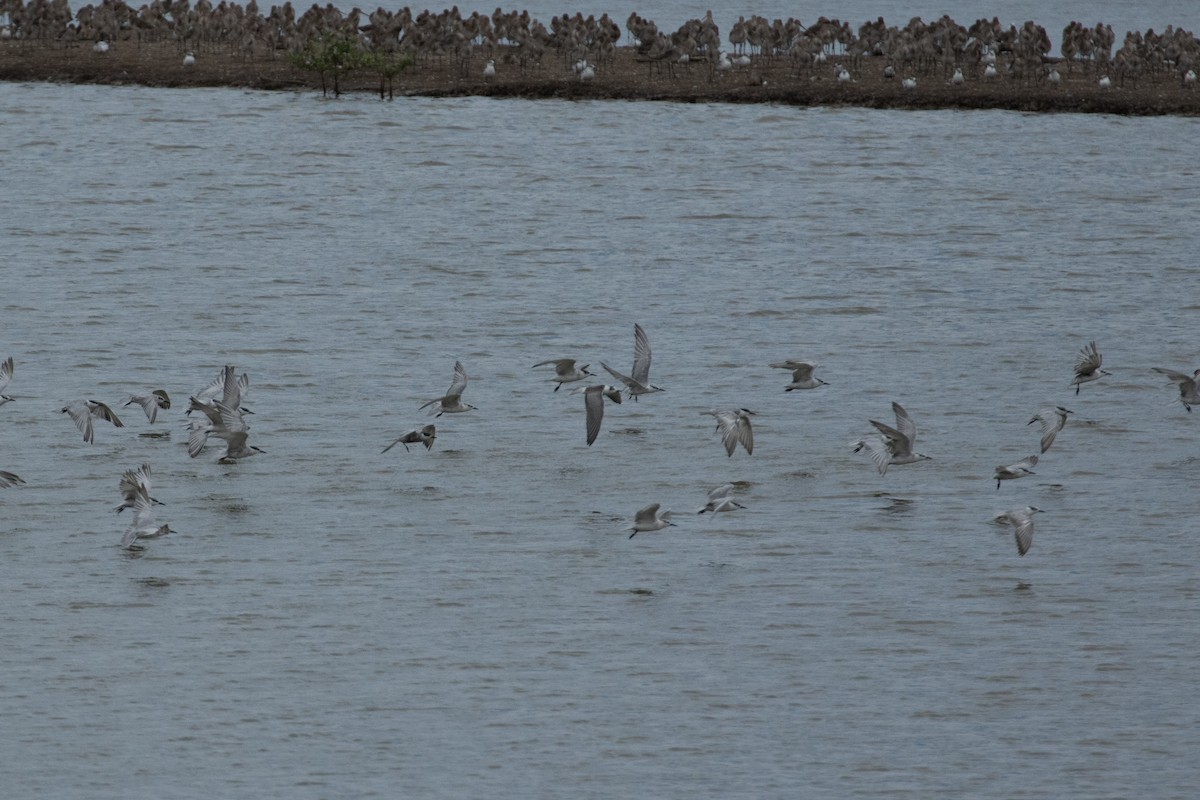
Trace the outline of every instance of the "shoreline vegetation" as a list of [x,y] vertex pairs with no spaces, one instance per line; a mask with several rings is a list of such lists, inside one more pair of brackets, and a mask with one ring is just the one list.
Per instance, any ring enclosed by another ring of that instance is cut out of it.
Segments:
[[561,15],[545,25],[524,12],[460,15],[458,10],[347,12],[315,5],[297,16],[289,2],[263,15],[253,0],[246,4],[155,0],[136,9],[118,0],[71,11],[64,0],[0,0],[0,80],[168,87],[217,87],[435,97],[463,96],[750,103],[921,109],[996,108],[1035,112],[1093,112],[1132,115],[1200,115],[1196,70],[1200,68],[1200,40],[1183,29],[1126,33],[1118,50],[1111,26],[1072,23],[1062,32],[1060,53],[1051,54],[1049,35],[1032,21],[1019,26],[981,19],[966,28],[947,17],[928,23],[915,18],[900,28],[878,19],[858,26],[822,17],[806,27],[797,20],[737,19],[724,35],[711,16],[690,20],[675,31],[660,31],[654,23],[631,13],[623,28],[607,16]]

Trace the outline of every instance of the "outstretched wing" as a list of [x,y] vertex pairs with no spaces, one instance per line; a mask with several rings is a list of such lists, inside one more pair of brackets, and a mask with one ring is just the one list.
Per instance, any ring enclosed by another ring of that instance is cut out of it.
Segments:
[[1100,368],[1102,364],[1102,356],[1097,349],[1096,343],[1094,340],[1082,348],[1074,369],[1077,377],[1088,375],[1094,372]]
[[469,377],[460,361],[456,361],[455,366],[454,379],[449,389],[445,396],[456,396],[461,395],[467,386]]
[[634,362],[633,360],[632,378],[643,384],[647,384],[649,379],[649,373],[651,362],[651,350],[648,338],[639,324],[635,323]]
[[585,398],[587,439],[587,445],[591,446],[597,437],[600,429],[604,411],[604,386],[590,387],[584,392]]
[[14,368],[14,361],[10,355],[4,362],[0,363],[0,393],[4,390],[11,381]]

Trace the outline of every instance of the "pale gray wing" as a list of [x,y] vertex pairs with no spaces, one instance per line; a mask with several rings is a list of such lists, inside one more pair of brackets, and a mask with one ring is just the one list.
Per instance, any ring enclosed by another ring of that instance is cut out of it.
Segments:
[[872,425],[884,436],[884,440],[883,444],[887,449],[890,454],[899,455],[907,454],[911,452],[911,445],[905,435],[900,431],[876,420],[869,420]]
[[875,438],[868,438],[859,443],[859,449],[865,450],[875,464],[880,476],[885,475],[892,457],[892,452],[888,445],[882,440]]
[[131,525],[122,538],[120,545],[122,548],[127,549],[135,542],[138,536],[138,530],[136,525]]
[[0,363],[0,392],[1,394],[11,381],[14,369],[14,361],[10,355],[4,362]]
[[[1165,368],[1156,368],[1152,368],[1152,370],[1168,377],[1171,382],[1177,385],[1183,386],[1194,382],[1193,377],[1176,371]],[[3,390],[3,384],[0,382],[0,390]]]
[[752,454],[753,448],[753,435],[751,422],[747,416],[738,415],[736,422],[736,433],[738,442],[743,446],[748,455]]
[[775,362],[768,365],[772,368],[786,369],[791,371],[795,370],[807,362],[798,361],[796,360],[789,359],[781,362]]
[[92,400],[87,403],[91,416],[110,422],[117,428],[124,427],[123,423],[110,407],[101,402]]
[[137,530],[143,530],[155,528],[155,517],[152,504],[147,493],[143,491],[139,491],[134,494],[133,503],[134,516],[132,527]]
[[220,403],[229,408],[238,408],[241,404],[241,388],[237,379],[235,366],[230,365],[226,365],[223,372],[222,397]]
[[1027,424],[1039,423],[1041,435],[1040,449],[1043,454],[1048,450],[1056,438],[1057,432],[1061,429],[1060,422],[1064,421],[1055,409],[1046,409],[1039,412]]
[[94,436],[91,411],[86,404],[73,404],[63,408],[62,411],[68,414],[78,428],[83,434],[84,441],[92,444]]
[[635,323],[634,361],[631,375],[637,381],[643,384],[647,384],[649,379],[649,372],[651,364],[651,350],[648,338],[641,326]]
[[396,445],[403,442],[407,445],[408,441],[412,441],[409,437],[417,432],[415,430],[413,431],[409,431],[402,434],[380,452],[382,453],[386,453]]
[[223,394],[226,378],[224,369],[217,376],[204,387],[195,394],[195,398],[202,402],[207,402],[216,398],[219,394]]
[[126,470],[121,478],[119,489],[126,499],[131,502],[135,500],[137,492],[144,492],[148,495],[150,491],[150,476],[151,468],[148,463],[143,463],[140,468]]
[[1024,556],[1031,547],[1034,529],[1034,524],[1032,514],[1010,514],[1009,519],[1014,526],[1015,530],[1015,538],[1019,556]]
[[793,362],[793,381],[798,383],[805,382],[811,379],[816,365],[808,362]]
[[735,487],[733,483],[727,483],[716,487],[709,491],[707,496],[709,501],[716,501],[724,498],[728,498],[732,493]]
[[198,420],[193,420],[189,428],[188,452],[190,457],[196,458],[204,451],[211,428],[206,422]]
[[158,408],[158,398],[153,395],[133,395],[128,398],[124,404],[126,406],[136,403],[142,408],[149,422],[152,423],[155,421]]
[[587,446],[592,445],[599,433],[604,412],[604,386],[589,387],[584,393],[586,413]]
[[716,413],[717,427],[728,456],[731,457],[736,449],[739,440],[738,425],[738,419],[737,415],[731,412],[721,411]]
[[893,402],[892,405],[895,415],[897,423],[897,428],[906,440],[909,450],[915,445],[917,436],[917,430],[915,424],[905,409],[898,402]]
[[[1185,381],[1192,384],[1192,375],[1185,375],[1181,372],[1175,372],[1174,369],[1169,369],[1165,367],[1151,367],[1152,371],[1165,375],[1170,379],[1172,384],[1181,384]],[[0,384],[0,389],[4,389],[4,384]]]
[[569,375],[573,373],[575,368],[576,360],[569,358],[547,360],[534,365],[534,368],[547,365],[554,365],[555,369],[556,375]]
[[0,471],[0,488],[10,488],[15,486],[25,484],[24,480],[14,473],[6,471]]
[[1078,359],[1075,366],[1075,372],[1077,377],[1091,374],[1100,368],[1102,364],[1102,355],[1098,353],[1096,343],[1093,339],[1089,344],[1082,348]]
[[1039,459],[1038,455],[1031,455],[1011,466],[1011,469],[1031,471],[1037,464]]
[[615,378],[621,382],[626,386],[631,388],[637,385],[639,382],[614,370],[602,362],[601,361],[601,366]]
[[[214,403],[221,416],[221,425],[219,430],[214,430],[213,434],[229,440],[227,434],[246,433],[249,429],[240,411],[235,407],[228,407],[221,403]],[[243,435],[242,442],[246,439]]]
[[638,511],[635,516],[635,525],[650,523],[656,521],[658,511],[661,504],[655,503]]
[[452,383],[446,394],[448,396],[458,396],[462,394],[467,386],[469,378],[462,363],[456,360],[454,378]]

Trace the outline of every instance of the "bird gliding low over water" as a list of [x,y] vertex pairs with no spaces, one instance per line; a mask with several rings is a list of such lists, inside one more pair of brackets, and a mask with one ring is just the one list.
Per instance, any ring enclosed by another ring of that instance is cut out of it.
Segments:
[[909,464],[931,459],[930,457],[913,451],[917,430],[915,424],[904,408],[898,402],[893,402],[892,406],[896,419],[896,428],[892,427],[874,420],[868,420],[882,434],[882,438],[877,437],[865,438],[854,443],[854,452],[859,452],[865,449],[875,463],[880,474],[885,476],[888,466]]
[[637,533],[655,531],[674,525],[670,520],[671,510],[659,511],[661,504],[655,503],[640,510],[636,513],[632,532],[628,538],[632,539]]
[[427,451],[431,449],[436,438],[436,427],[432,424],[428,424],[419,429],[411,430],[403,434],[388,445],[381,452],[386,453],[397,444],[402,444],[408,452],[409,451],[408,444],[423,444]]
[[1019,556],[1024,556],[1031,547],[1034,529],[1033,514],[1043,510],[1033,506],[1013,509],[995,516],[994,521],[1000,524],[1012,525]]
[[640,395],[663,391],[660,387],[649,384],[649,373],[652,355],[648,338],[644,331],[636,322],[634,326],[635,342],[633,368],[630,376],[626,376],[614,370],[601,362],[602,367],[627,387],[628,391],[628,396],[636,400]]

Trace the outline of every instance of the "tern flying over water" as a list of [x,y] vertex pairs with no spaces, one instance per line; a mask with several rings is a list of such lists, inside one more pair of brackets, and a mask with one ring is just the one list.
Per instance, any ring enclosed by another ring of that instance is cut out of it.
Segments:
[[133,501],[134,517],[131,525],[124,535],[121,542],[122,548],[131,549],[139,539],[146,539],[157,538],[172,532],[168,524],[157,525],[155,519],[151,500],[147,494],[139,490],[134,496]]
[[552,380],[557,381],[554,391],[558,391],[564,383],[573,382],[583,380],[593,375],[587,368],[590,365],[583,365],[577,368],[575,359],[564,358],[548,360],[533,365],[534,368],[552,364],[555,366],[555,376]]
[[61,412],[69,415],[83,435],[84,441],[92,444],[94,436],[92,419],[96,418],[106,420],[118,428],[125,426],[111,409],[104,403],[92,400],[75,402],[62,408]]
[[1065,425],[1067,415],[1074,412],[1061,406],[1040,410],[1027,424],[1040,423],[1041,439],[1041,453],[1045,453],[1053,443],[1057,434]]
[[640,325],[635,323],[634,328],[635,339],[633,368],[630,376],[626,376],[614,370],[601,361],[601,366],[615,378],[622,382],[628,388],[628,396],[636,401],[639,395],[663,391],[661,388],[649,384],[649,372],[651,364],[651,351],[648,338]]
[[655,531],[674,525],[670,520],[671,510],[659,511],[661,504],[655,503],[640,510],[636,513],[632,532],[628,538],[632,539],[637,533]]
[[164,505],[150,495],[150,477],[151,469],[150,464],[144,463],[137,469],[126,470],[119,483],[119,489],[124,497],[123,502],[114,509],[118,514],[127,508],[136,508],[138,495],[143,494],[153,504]]
[[419,429],[411,430],[403,434],[382,450],[381,452],[385,453],[397,444],[402,444],[408,452],[409,451],[408,444],[423,444],[427,450],[431,449],[436,438],[436,427],[432,424],[428,424]]
[[996,523],[1009,525],[1013,527],[1019,556],[1024,556],[1031,547],[1034,529],[1033,514],[1043,510],[1032,506],[1022,508],[1018,508],[996,515],[993,519]]
[[22,485],[26,482],[22,478],[14,473],[6,471],[0,471],[0,488],[11,488],[18,485]]
[[432,413],[436,412],[436,416],[440,416],[445,413],[460,413],[475,409],[475,407],[461,402],[461,396],[467,386],[469,378],[461,362],[456,361],[454,378],[450,387],[444,396],[431,400],[419,407],[422,409],[433,406]]
[[1195,370],[1191,376],[1169,369],[1156,367],[1152,370],[1164,375],[1171,381],[1179,387],[1180,401],[1189,413],[1192,409],[1192,405],[1200,404],[1200,369]]
[[1082,348],[1074,368],[1075,376],[1069,385],[1075,386],[1076,394],[1079,394],[1080,388],[1083,383],[1097,380],[1102,376],[1112,375],[1110,373],[1101,369],[1103,358],[1097,349],[1096,343],[1094,340]]
[[1018,479],[1026,476],[1035,474],[1032,469],[1038,462],[1038,455],[1031,455],[1021,461],[1007,466],[1002,465],[997,467],[995,471],[994,478],[997,482],[997,489],[999,489],[1002,481]]
[[189,399],[189,407],[185,412],[188,416],[192,411],[200,410],[212,419],[220,416],[213,404],[219,400],[227,407],[237,409],[244,414],[252,413],[242,405],[249,390],[250,380],[247,373],[237,376],[235,367],[226,365],[218,375],[206,386]]
[[732,456],[740,443],[749,455],[753,452],[753,434],[750,417],[757,413],[744,408],[736,409],[716,409],[701,413],[714,416],[717,421],[717,431],[720,435],[728,456]]
[[735,487],[733,483],[727,483],[714,488],[708,492],[706,505],[696,513],[701,514],[708,512],[726,512],[745,508],[745,506],[738,503],[732,499],[731,495]]
[[888,466],[908,464],[930,459],[930,457],[913,451],[916,440],[916,426],[904,408],[898,402],[893,402],[892,407],[896,417],[896,428],[892,427],[874,420],[869,421],[881,433],[883,438],[871,437],[854,442],[854,451],[859,452],[865,449],[875,463],[880,474],[885,476]]
[[810,361],[786,360],[768,365],[773,368],[785,369],[792,372],[793,381],[785,387],[785,391],[812,389],[828,384],[824,381],[813,376],[813,372],[818,365]]
[[206,409],[205,414],[210,416],[208,423],[194,422],[189,432],[188,450],[191,457],[196,459],[203,451],[210,435],[222,439],[226,442],[226,451],[217,463],[228,463],[265,452],[261,448],[247,444],[249,429],[241,410],[229,407],[218,401],[213,401],[212,408],[216,414],[215,419]]
[[127,407],[135,402],[141,406],[148,420],[152,425],[155,421],[158,410],[168,410],[171,406],[169,395],[165,390],[157,389],[147,394],[130,396],[123,405]]

